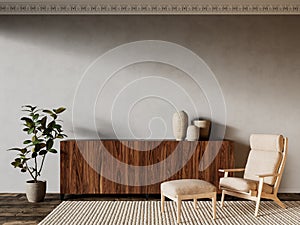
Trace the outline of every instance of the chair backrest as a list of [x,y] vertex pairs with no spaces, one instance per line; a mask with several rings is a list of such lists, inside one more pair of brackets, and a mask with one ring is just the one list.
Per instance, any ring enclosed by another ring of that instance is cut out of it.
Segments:
[[281,175],[277,177],[266,177],[264,182],[268,184],[278,188],[281,178],[285,163],[287,148],[287,138],[285,138],[281,135],[259,134],[252,134],[250,137],[250,145],[251,149],[248,157],[247,162],[245,169],[244,178],[252,180],[260,180],[257,176],[259,174],[274,174],[278,173]]

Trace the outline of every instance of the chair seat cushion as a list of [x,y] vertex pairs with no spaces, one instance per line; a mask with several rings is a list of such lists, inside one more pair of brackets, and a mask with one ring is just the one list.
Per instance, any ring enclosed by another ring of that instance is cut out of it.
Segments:
[[[241,178],[233,177],[225,177],[220,179],[220,188],[224,188],[226,189],[240,191],[242,192],[257,191],[258,187],[258,181],[255,181]],[[269,185],[264,183],[263,188],[263,192],[268,193],[272,193],[273,191],[273,187]]]
[[216,191],[216,187],[212,184],[208,182],[202,180],[196,179],[181,179],[179,180],[175,180],[164,182],[161,185],[161,192],[168,194],[172,196],[181,195],[192,195],[204,193],[214,192]]

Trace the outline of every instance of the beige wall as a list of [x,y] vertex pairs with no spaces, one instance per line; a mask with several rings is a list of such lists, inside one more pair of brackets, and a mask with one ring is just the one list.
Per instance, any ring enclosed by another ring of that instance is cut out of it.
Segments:
[[[300,30],[300,17],[294,16],[124,16],[56,16],[52,16],[0,17],[0,102],[1,106],[0,117],[1,124],[0,141],[0,181],[1,179],[0,192],[23,192],[24,180],[28,179],[8,164],[13,158],[13,154],[3,150],[19,144],[24,137],[20,130],[20,123],[17,119],[21,116],[20,106],[29,103],[47,107],[63,105],[70,109],[64,114],[65,128],[71,139],[74,135],[72,129],[72,106],[76,88],[84,71],[99,55],[121,44],[141,40],[162,40],[176,43],[190,49],[201,57],[213,71],[222,89],[227,110],[227,125],[226,138],[235,140],[236,162],[237,166],[244,166],[248,151],[248,138],[251,133],[281,133],[290,138],[290,150],[280,192],[300,192],[299,166],[300,156],[297,141],[300,135]],[[136,65],[119,72],[111,87],[118,87],[118,82],[127,82],[141,75],[154,75],[162,76],[180,84],[188,92],[195,103],[200,116],[209,116],[209,107],[201,90],[197,90],[191,80],[179,71],[166,65],[146,64]],[[171,116],[173,110],[168,106],[151,98],[146,104],[135,107],[137,114],[144,114],[140,121],[149,119],[161,109],[161,117],[165,119],[166,131],[159,134],[162,123],[153,123],[152,131],[157,134],[154,138],[172,138]],[[49,191],[59,192],[59,156],[50,156],[47,161],[43,178],[48,179]],[[103,137],[114,137],[112,133],[103,128],[111,128],[109,119],[100,120],[107,117],[99,115],[97,118]],[[141,137],[147,137],[149,130],[145,129],[145,124],[138,122],[132,128]],[[80,137],[89,137],[89,128],[83,125]],[[178,95],[178,107],[184,107],[185,99]],[[84,124],[93,118],[83,118],[78,122]],[[162,83],[158,87],[158,92],[167,88]],[[100,105],[97,109],[100,114],[105,106]],[[190,119],[198,116],[190,112]],[[147,87],[140,86],[140,92]],[[115,118],[121,124],[123,119]],[[83,108],[89,103],[83,102]],[[174,89],[174,96],[178,94]],[[188,105],[185,110],[189,111]]]

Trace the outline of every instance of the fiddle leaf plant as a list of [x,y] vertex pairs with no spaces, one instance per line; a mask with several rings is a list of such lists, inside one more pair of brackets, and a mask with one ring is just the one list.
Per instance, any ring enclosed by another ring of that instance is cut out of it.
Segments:
[[64,133],[62,129],[62,120],[59,119],[60,114],[65,111],[65,108],[63,107],[51,110],[47,109],[41,109],[30,105],[22,106],[22,111],[26,112],[27,115],[21,118],[24,126],[23,131],[30,137],[23,141],[23,147],[19,147],[8,149],[8,151],[16,151],[18,152],[17,156],[11,164],[14,168],[18,168],[24,173],[28,171],[34,182],[37,182],[43,168],[45,158],[48,153],[57,153],[57,150],[53,147],[56,139],[62,139],[68,136]]

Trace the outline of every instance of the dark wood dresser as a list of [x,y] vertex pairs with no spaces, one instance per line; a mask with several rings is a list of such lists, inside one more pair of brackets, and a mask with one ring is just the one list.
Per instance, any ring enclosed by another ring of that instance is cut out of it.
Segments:
[[166,180],[193,178],[202,179],[212,183],[218,187],[219,179],[222,174],[218,172],[218,168],[234,168],[234,161],[233,142],[228,140],[214,141],[194,141],[156,140],[68,140],[60,142],[60,194],[160,194],[160,183]]

